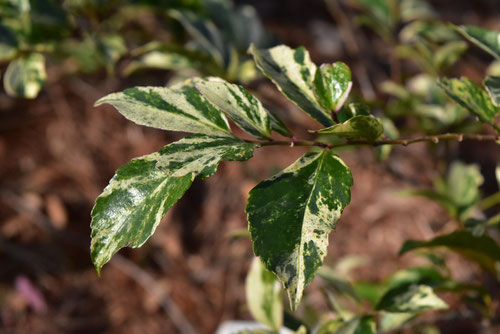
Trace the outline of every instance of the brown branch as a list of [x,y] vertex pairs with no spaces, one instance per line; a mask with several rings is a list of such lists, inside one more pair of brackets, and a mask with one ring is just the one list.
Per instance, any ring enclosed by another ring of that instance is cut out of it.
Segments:
[[477,141],[500,141],[500,135],[470,134],[447,133],[443,134],[428,136],[422,136],[410,138],[401,138],[395,139],[385,138],[374,141],[370,141],[366,139],[345,139],[339,142],[331,143],[325,143],[317,141],[300,140],[286,141],[266,141],[266,142],[250,141],[246,142],[258,144],[262,147],[267,146],[279,145],[284,146],[315,146],[325,148],[330,148],[346,146],[363,145],[369,146],[396,145],[401,145],[405,146],[420,142],[429,142],[438,143],[441,141],[450,141],[454,140],[460,142],[464,140]]

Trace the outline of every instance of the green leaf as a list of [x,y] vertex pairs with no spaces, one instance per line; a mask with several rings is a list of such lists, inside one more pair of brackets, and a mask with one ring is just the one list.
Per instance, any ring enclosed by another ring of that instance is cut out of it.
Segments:
[[373,142],[382,136],[384,131],[382,123],[380,119],[372,116],[358,115],[360,116],[355,116],[342,123],[323,129],[317,131],[317,133],[334,135],[342,138],[353,139],[366,139]]
[[500,33],[495,31],[479,27],[473,26],[464,26],[457,27],[457,30],[467,39],[490,54],[500,60]]
[[484,85],[492,101],[495,106],[500,107],[500,76],[489,76],[484,80]]
[[336,329],[337,330],[342,326],[344,322],[340,319],[331,319],[320,326],[316,332],[316,334],[329,334],[336,333]]
[[21,97],[32,99],[36,97],[40,91],[46,80],[45,59],[43,55],[38,53],[32,53],[27,56],[13,60],[9,65],[4,75],[3,82],[5,90],[10,96]]
[[381,299],[376,308],[377,310],[382,311],[398,313],[400,312],[405,313],[418,312],[430,310],[444,309],[448,308],[447,304],[438,297],[430,286],[424,285],[402,285],[404,286],[399,286],[388,291]]
[[480,198],[480,191],[479,187],[483,184],[483,178],[478,165],[472,164],[468,165],[461,162],[453,162],[448,173],[445,184],[443,185],[444,189],[438,189],[442,194],[447,196],[454,204],[457,209],[459,218],[463,219],[469,211],[477,202]]
[[272,80],[279,89],[286,97],[297,105],[301,109],[324,126],[331,126],[333,122],[328,112],[321,107],[316,100],[313,90],[312,84],[314,75],[316,71],[316,66],[310,59],[309,54],[305,48],[301,47],[296,49],[292,49],[284,45],[277,46],[269,49],[261,50],[257,49],[254,45],[251,45],[249,51],[252,55],[257,66],[268,78]]
[[494,261],[500,261],[500,248],[496,242],[490,237],[486,235],[476,237],[466,230],[459,230],[445,235],[439,236],[429,241],[421,241],[409,240],[404,243],[399,253],[400,255],[413,250],[422,248],[441,247],[445,247],[453,250],[478,263],[489,270],[494,270]]
[[202,19],[201,16],[189,11],[169,10],[168,14],[173,18],[180,22],[185,29],[192,37],[199,48],[205,51],[212,56],[215,61],[220,65],[227,65],[229,61],[228,49],[225,46],[222,34],[212,21]]
[[400,16],[402,21],[407,22],[415,20],[420,20],[433,19],[437,16],[435,12],[431,6],[426,1],[422,0],[400,0],[399,6]]
[[392,274],[387,283],[388,287],[392,288],[414,284],[436,285],[443,282],[445,280],[440,273],[433,268],[429,267],[407,267],[409,268],[402,269]]
[[184,193],[190,186],[194,178],[192,174],[180,177],[171,177],[155,168],[159,153],[154,153],[133,160],[119,168],[102,194],[97,198],[96,203],[92,211],[92,221],[91,226],[92,230],[91,257],[95,267],[98,272],[121,247],[141,247],[153,233],[167,211]]
[[280,119],[275,115],[271,112],[266,109],[270,122],[272,130],[286,137],[291,137],[293,136],[289,129],[286,126],[281,119]]
[[383,331],[389,331],[400,327],[414,318],[418,315],[418,312],[414,312],[404,313],[400,312],[396,313],[382,312],[380,316],[380,329]]
[[352,86],[351,76],[351,72],[348,66],[340,61],[333,64],[324,64],[319,68],[317,69],[314,77],[313,86],[315,96],[320,105],[327,110],[336,112],[341,108],[348,96]]
[[492,123],[493,119],[498,111],[496,107],[493,104],[487,93],[479,86],[467,78],[463,77],[460,79],[453,79],[443,78],[439,80],[439,85],[450,98],[470,112],[478,117],[480,121],[487,123]]
[[282,326],[283,320],[283,311],[281,287],[275,275],[267,270],[258,258],[254,258],[246,280],[246,288],[247,304],[254,319],[268,326],[277,332]]
[[268,139],[271,134],[271,126],[268,114],[258,99],[253,96],[241,86],[235,84],[231,84],[221,79],[215,78],[207,78],[209,79],[199,81],[195,83],[196,88],[211,102],[225,113],[239,126],[246,132],[255,137],[261,139]]
[[244,161],[250,159],[253,154],[253,150],[259,145],[248,143],[234,137],[199,135],[192,135],[170,144],[159,151],[159,155],[157,159],[156,168],[173,177],[179,177],[187,175],[191,173],[202,178],[208,177],[216,172],[217,167],[221,160],[232,161]]
[[109,94],[96,102],[96,106],[105,103],[111,104],[122,114],[128,119],[138,124],[157,128],[167,130],[216,135],[228,135],[230,131],[229,125],[224,115],[201,95],[195,87],[188,84],[171,87],[170,88],[158,87],[138,87],[126,89],[122,92]]
[[333,334],[376,334],[376,324],[374,316],[362,316],[360,317],[355,317],[346,322],[333,332]]
[[344,279],[339,275],[331,268],[323,266],[317,272],[318,276],[322,278],[325,281],[338,292],[350,296],[354,300],[358,302],[360,300],[353,287],[349,281]]
[[16,37],[8,28],[1,24],[0,25],[0,61],[8,60],[14,57],[17,53],[17,49],[18,43]]
[[433,58],[433,62],[434,66],[438,69],[442,69],[450,67],[458,61],[463,53],[467,50],[467,44],[463,41],[451,41],[438,48],[435,53]]
[[321,265],[327,250],[328,234],[334,228],[343,210],[350,200],[350,188],[353,183],[351,172],[342,160],[328,150],[307,153],[286,169],[269,179],[262,182],[251,190],[246,209],[248,215],[249,227],[252,237],[255,255],[260,256],[267,269],[275,273],[288,291],[292,309],[296,309],[301,299],[305,286],[310,283],[316,271]]
[[347,105],[342,107],[339,111],[337,115],[338,120],[343,123],[344,122],[356,116],[364,115],[366,116],[370,116],[371,114],[370,108],[367,104],[359,102],[352,102]]

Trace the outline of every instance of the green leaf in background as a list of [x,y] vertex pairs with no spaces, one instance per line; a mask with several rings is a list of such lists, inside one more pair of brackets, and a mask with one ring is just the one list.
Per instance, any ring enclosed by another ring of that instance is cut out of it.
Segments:
[[15,35],[6,27],[0,24],[0,61],[10,60],[12,58],[17,54],[17,49],[18,43]]
[[268,326],[277,332],[282,327],[283,319],[283,311],[281,287],[275,275],[267,270],[258,258],[254,258],[246,280],[246,292],[247,304],[254,319]]
[[[385,117],[380,117],[384,131],[385,136],[390,139],[396,139],[400,137],[399,131],[393,121],[389,118]],[[389,157],[391,150],[392,152],[393,146],[391,145],[381,145],[376,148],[377,154],[377,159],[380,161],[385,161]]]
[[484,85],[492,101],[495,106],[500,107],[500,76],[489,76],[484,80]]
[[483,184],[483,178],[478,165],[472,164],[468,165],[458,161],[454,161],[451,165],[445,182],[436,184],[438,192],[444,195],[451,200],[457,210],[458,217],[463,220],[470,210],[477,202],[480,198],[480,191],[479,187]]
[[15,59],[9,65],[4,75],[3,82],[5,90],[10,96],[21,97],[31,99],[36,97],[40,91],[46,80],[45,59],[43,55],[38,53],[32,53],[27,56]]
[[456,28],[466,39],[467,39],[490,54],[500,60],[500,33],[496,31],[474,26],[468,26],[464,25]]
[[393,288],[401,286],[405,286],[413,284],[423,284],[432,286],[441,283],[445,280],[439,272],[433,268],[420,266],[418,267],[410,267],[402,269],[398,271],[391,275],[387,283],[388,288]]
[[341,327],[343,323],[344,323],[342,319],[331,319],[321,325],[316,332],[316,334],[330,334],[335,333],[337,329]]
[[321,266],[323,258],[327,250],[329,232],[334,228],[343,210],[350,200],[350,188],[353,183],[351,172],[342,160],[328,150],[307,153],[283,171],[259,184],[251,190],[246,209],[255,255],[260,256],[267,269],[275,273],[288,291],[292,310],[296,309],[301,299],[305,286],[311,282],[317,269]]
[[279,89],[286,97],[297,105],[301,109],[324,126],[331,126],[333,122],[328,112],[321,107],[316,100],[313,90],[312,82],[316,71],[316,66],[310,59],[309,53],[303,46],[296,49],[292,49],[284,45],[277,46],[269,49],[259,50],[252,44],[248,52],[252,55],[257,66],[268,78],[272,80]]
[[415,20],[428,20],[436,18],[436,13],[426,0],[399,0],[399,8],[400,16],[402,21],[407,22]]
[[376,24],[385,30],[391,30],[395,23],[396,23],[395,10],[396,1],[388,0],[349,0],[363,7],[370,16],[375,20]]
[[467,43],[463,41],[451,41],[438,48],[435,52],[432,61],[434,65],[437,69],[445,69],[450,67],[458,61],[462,55],[467,49]]
[[336,292],[344,294],[349,296],[358,303],[360,300],[353,287],[349,281],[343,278],[337,274],[335,270],[326,266],[323,266],[318,270],[317,275],[320,277],[330,285]]
[[390,331],[398,328],[416,317],[420,312],[406,312],[408,313],[400,312],[395,313],[385,312],[381,312],[379,320],[380,328],[383,331]]
[[290,131],[282,121],[282,120],[278,118],[278,117],[268,110],[266,109],[270,121],[271,129],[276,132],[286,137],[292,137],[292,133]]
[[360,317],[355,317],[344,323],[340,327],[336,328],[334,332],[328,332],[335,334],[376,334],[376,324],[374,316],[362,316]]
[[500,261],[500,248],[494,239],[486,235],[476,237],[468,231],[464,230],[459,230],[448,234],[439,236],[429,241],[421,241],[409,240],[404,243],[399,253],[400,255],[413,250],[422,248],[441,247],[445,247],[451,249],[476,262],[487,269],[494,272],[495,261]]
[[126,89],[122,92],[110,94],[98,100],[95,105],[97,106],[104,103],[112,104],[118,111],[128,119],[140,125],[144,125],[166,130],[179,131],[215,135],[228,135],[230,131],[229,125],[224,115],[201,95],[197,89],[193,86],[188,84],[175,86],[171,88],[157,87],[138,87]]
[[376,310],[396,313],[401,312],[403,313],[418,312],[430,310],[444,309],[448,308],[447,304],[438,297],[430,286],[424,285],[415,285],[404,285],[391,289],[386,293],[384,295],[379,302],[376,308]]
[[446,179],[444,180],[438,178],[435,182],[435,190],[427,189],[410,191],[406,194],[424,197],[437,202],[445,208],[451,216],[462,221],[466,219],[471,210],[477,203],[480,197],[480,187],[483,182],[483,178],[478,166],[473,164],[467,165],[458,161],[452,163]]
[[316,70],[313,83],[313,89],[317,100],[321,106],[327,110],[336,112],[341,108],[348,96],[352,86],[351,76],[351,72],[348,66],[340,61],[333,64],[324,64]]
[[172,9],[168,11],[168,15],[180,22],[185,29],[193,39],[200,49],[211,55],[214,60],[221,66],[227,65],[229,62],[229,51],[226,47],[222,34],[212,21],[206,20],[193,12],[176,10]]
[[439,80],[439,85],[451,99],[478,117],[480,121],[491,124],[498,110],[493,104],[487,93],[483,89],[468,78],[463,77],[460,79],[453,79],[443,78]]
[[96,41],[98,50],[102,53],[104,60],[105,66],[109,73],[113,73],[114,67],[116,63],[121,57],[127,53],[127,48],[123,37],[117,34],[108,34],[99,37]]
[[196,70],[201,73],[208,75],[223,76],[225,69],[215,62],[211,56],[201,51],[188,49],[188,48],[171,43],[165,44],[157,42],[151,42],[132,51],[133,55],[138,58],[131,62],[124,71],[125,75],[129,75],[139,70],[148,69],[154,69],[173,70],[177,71],[184,70]]
[[195,84],[196,88],[203,94],[205,98],[211,102],[227,115],[239,126],[246,132],[255,137],[261,139],[268,139],[271,134],[271,126],[267,111],[263,107],[259,100],[252,95],[243,87],[235,84],[231,84],[221,79],[215,78],[208,78],[208,79],[197,81]]
[[338,137],[350,139],[365,139],[369,141],[374,141],[382,136],[384,131],[382,123],[380,119],[372,116],[359,115],[361,116],[355,116],[342,123],[323,129],[317,131],[318,134],[325,134],[334,135]]
[[149,155],[134,159],[117,170],[115,175],[103,192],[97,199],[92,212],[92,221],[91,226],[92,230],[91,257],[95,267],[98,272],[121,247],[141,247],[153,233],[167,211],[185,192],[190,186],[195,176],[191,174],[181,177],[171,177],[154,167],[160,154],[154,153]]
[[214,174],[221,160],[232,161],[244,161],[249,159],[253,156],[253,151],[258,145],[248,143],[234,137],[220,136],[196,135],[192,135],[170,144],[159,151],[159,155],[157,159],[156,168],[173,177],[179,177],[191,174],[204,178]]

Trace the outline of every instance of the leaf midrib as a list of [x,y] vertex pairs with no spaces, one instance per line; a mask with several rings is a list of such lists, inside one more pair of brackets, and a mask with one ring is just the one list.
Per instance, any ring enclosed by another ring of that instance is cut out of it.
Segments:
[[[312,197],[313,192],[316,187],[319,176],[319,171],[321,168],[323,164],[325,157],[325,151],[323,151],[318,159],[322,159],[318,162],[318,165],[315,171],[314,180],[309,196],[304,207],[304,211],[302,219],[302,223],[300,240],[299,247],[299,267],[300,269],[300,264],[304,264],[303,261],[303,245],[304,227],[304,223],[307,210],[308,207]],[[303,276],[302,272],[301,270],[300,275]],[[304,279],[305,281],[305,276]]]

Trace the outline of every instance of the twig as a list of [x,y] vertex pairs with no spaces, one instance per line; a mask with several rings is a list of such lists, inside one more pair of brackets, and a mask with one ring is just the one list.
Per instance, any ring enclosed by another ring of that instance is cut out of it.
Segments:
[[246,140],[250,143],[258,144],[262,147],[267,146],[279,145],[284,146],[289,146],[293,143],[294,146],[315,146],[325,148],[332,148],[346,146],[363,145],[375,147],[385,145],[401,145],[405,146],[420,142],[428,142],[439,143],[439,141],[448,141],[455,140],[460,142],[464,140],[477,141],[500,141],[500,135],[468,134],[447,133],[438,135],[413,137],[414,138],[401,138],[395,139],[385,138],[373,141],[370,141],[366,139],[345,139],[341,141],[333,143],[325,143],[317,141],[299,140],[293,141],[269,141],[263,142]]

